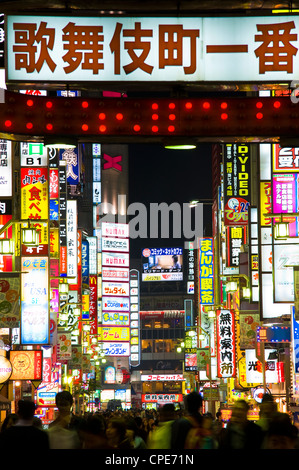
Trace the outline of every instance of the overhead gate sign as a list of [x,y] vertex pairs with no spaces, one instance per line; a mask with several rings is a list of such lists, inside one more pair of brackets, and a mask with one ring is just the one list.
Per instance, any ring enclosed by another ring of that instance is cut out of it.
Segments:
[[263,17],[186,18],[94,17],[15,16],[8,14],[6,40],[7,80],[16,82],[41,81],[49,82],[112,81],[187,81],[236,82],[297,80],[299,75],[299,36],[299,18],[295,16]]

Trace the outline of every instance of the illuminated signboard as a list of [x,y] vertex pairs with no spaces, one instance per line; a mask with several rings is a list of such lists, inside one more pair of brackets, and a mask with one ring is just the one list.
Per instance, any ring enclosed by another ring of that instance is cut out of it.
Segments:
[[142,281],[179,281],[183,280],[183,248],[145,248],[142,252]]
[[111,311],[125,312],[130,310],[130,302],[129,297],[104,297],[102,298],[103,306],[103,311]]
[[276,327],[278,326],[268,327],[263,326],[257,328],[257,341],[262,342],[286,342],[290,343],[291,339],[291,328],[289,327]]
[[103,351],[106,357],[107,356],[116,356],[114,357],[129,356],[130,354],[130,343],[128,342],[103,342]]
[[129,254],[127,253],[113,253],[103,252],[102,255],[102,266],[121,267],[129,267]]
[[102,326],[99,330],[99,340],[102,341],[129,341],[130,339],[130,329],[127,327],[104,327]]
[[130,315],[131,337],[131,352],[130,361],[132,366],[137,366],[140,362],[140,325],[139,304],[139,300],[140,295],[139,290],[139,271],[132,269],[130,272]]
[[214,261],[213,238],[203,238],[199,240],[199,247],[198,251],[199,255],[199,303],[205,305],[214,305]]
[[225,146],[223,171],[224,201],[224,224],[227,226],[232,226],[247,225],[248,221],[248,211],[250,203],[250,149],[248,145],[238,144],[226,144]]
[[66,172],[67,182],[71,185],[76,185],[80,182],[79,175],[79,171],[78,152],[77,148],[74,148],[70,149],[63,149],[59,150],[59,159],[61,160],[65,160],[66,162]]
[[236,356],[235,333],[235,322],[234,315],[233,311],[223,309],[217,311],[217,342],[218,346],[217,351],[218,356],[217,359],[217,376],[224,378],[235,377],[236,373]]
[[103,295],[107,296],[111,295],[120,296],[128,296],[130,295],[129,284],[128,282],[121,282],[103,281],[102,286],[102,291]]
[[111,281],[115,280],[122,281],[129,281],[129,268],[123,268],[103,267],[102,270],[102,280],[105,281]]
[[101,224],[102,232],[102,236],[109,237],[113,237],[128,238],[129,236],[129,224],[113,223],[102,222]]
[[246,243],[247,238],[245,237],[247,232],[246,227],[226,227],[226,258],[225,263],[226,267],[235,267],[239,266],[239,255],[242,245]]
[[0,384],[6,383],[5,382],[9,379],[11,375],[13,370],[11,362],[4,356],[0,356]]
[[48,205],[49,201],[48,190],[48,168],[40,167],[21,168],[21,218],[26,220],[35,218],[42,219],[48,219]]
[[171,394],[173,393],[167,394],[162,394],[143,394],[142,397],[142,402],[150,402],[171,403],[177,403],[183,401],[183,395],[181,394]]
[[[273,192],[272,195],[273,213],[281,214],[286,214],[283,218],[284,221],[289,223],[289,236],[298,236],[299,233],[298,228],[299,224],[298,217],[287,216],[288,213],[294,213],[298,212],[299,207],[298,200],[298,174],[294,173],[284,173],[280,174],[274,174],[272,177]],[[274,221],[278,222],[280,220],[278,216]]]
[[10,361],[12,365],[13,371],[10,380],[42,380],[42,367],[43,355],[41,350],[28,350],[24,351],[10,351]]
[[294,280],[293,265],[299,265],[299,243],[294,244],[274,245],[273,267],[274,279],[274,296],[275,302],[287,302],[291,303],[294,302]]
[[[257,359],[255,350],[245,349],[246,367],[246,379],[247,383],[259,384],[263,383],[263,377],[262,366],[261,362]],[[271,359],[270,353],[276,353],[276,350],[270,349],[265,349],[265,354],[266,376],[266,383],[278,383],[278,376],[277,359]]]
[[129,241],[128,239],[114,238],[102,237],[102,251],[124,252],[128,252],[129,250]]
[[20,146],[21,166],[36,167],[42,166],[46,167],[48,163],[47,149],[42,143],[34,142],[20,142]]
[[0,317],[0,328],[15,328],[19,327],[20,317],[20,280],[19,275],[13,275],[15,276],[5,274],[5,279],[0,279],[0,306],[2,306],[2,309]]
[[[39,81],[48,83],[54,81],[63,83],[83,81],[104,82],[136,81],[171,82],[175,81],[244,82],[270,81],[281,82],[296,80],[299,60],[297,52],[299,45],[298,35],[299,21],[295,14],[274,17],[263,16],[255,17],[172,17],[96,17],[42,16],[32,15],[28,16],[6,15],[7,73],[7,80],[30,82]],[[80,45],[84,41],[84,49],[73,50],[74,36]],[[41,38],[45,38],[43,48],[33,45]],[[30,33],[33,38],[29,41],[23,41]],[[269,47],[268,38],[272,40],[274,46]],[[284,62],[279,61],[279,57],[286,57]],[[141,49],[141,53],[136,53],[135,49]],[[139,44],[136,38],[142,38]]]
[[12,197],[12,142],[7,140],[0,139],[0,148],[1,152],[0,165],[0,197]]
[[130,322],[130,317],[129,312],[116,312],[112,311],[114,312],[103,312],[102,315],[102,325],[114,325],[125,326],[129,326]]
[[299,172],[299,147],[281,147],[280,144],[273,144],[273,172],[277,173],[278,172],[291,173],[295,172]]
[[21,344],[25,345],[44,344],[49,344],[50,340],[49,333],[49,278],[48,274],[49,270],[49,259],[45,257],[23,257],[21,260],[21,271],[26,273],[21,275]]
[[69,279],[69,284],[76,284],[77,274],[78,255],[77,248],[77,200],[67,200],[67,216],[66,220],[67,234],[67,276],[71,278],[75,276],[75,279]]
[[171,374],[151,375],[146,375],[142,374],[141,377],[141,381],[146,381],[144,382],[153,381],[159,381],[157,382],[166,381],[183,381],[185,380],[183,374]]

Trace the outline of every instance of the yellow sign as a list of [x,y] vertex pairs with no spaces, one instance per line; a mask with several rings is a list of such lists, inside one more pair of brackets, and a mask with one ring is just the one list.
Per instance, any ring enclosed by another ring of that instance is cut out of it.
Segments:
[[129,341],[130,339],[130,328],[128,327],[102,327],[100,328],[99,329],[99,341]]
[[261,222],[261,226],[271,226],[272,221],[270,217],[264,216],[264,214],[271,213],[272,209],[271,187],[271,181],[262,181],[260,184],[260,204]]

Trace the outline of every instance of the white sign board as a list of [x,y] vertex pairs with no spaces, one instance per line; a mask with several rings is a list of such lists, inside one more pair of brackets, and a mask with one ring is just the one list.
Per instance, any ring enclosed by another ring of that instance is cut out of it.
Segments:
[[72,17],[22,16],[7,15],[7,81],[31,82],[40,81],[44,82],[115,81],[143,81],[170,82],[179,81],[244,82],[298,80],[299,73],[299,20],[298,16],[238,17],[187,18],[183,17]]

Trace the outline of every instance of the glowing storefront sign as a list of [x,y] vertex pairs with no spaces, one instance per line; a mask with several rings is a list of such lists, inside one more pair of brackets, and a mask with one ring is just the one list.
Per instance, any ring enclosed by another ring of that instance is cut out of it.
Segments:
[[99,341],[129,341],[130,339],[130,329],[127,327],[102,327],[100,328],[99,329]]
[[217,340],[218,346],[217,351],[218,355],[217,360],[217,367],[218,365],[217,375],[218,377],[227,378],[236,376],[236,355],[235,332],[235,322],[234,315],[233,311],[223,309],[217,311]]
[[105,356],[113,356],[117,357],[124,356],[129,356],[130,354],[130,343],[128,342],[103,342],[103,350],[105,354]]
[[128,297],[121,297],[117,298],[111,297],[103,297],[102,300],[102,305],[103,311],[112,311],[125,312],[130,310],[130,301]]
[[227,226],[232,226],[247,225],[248,221],[248,210],[250,203],[250,148],[248,145],[238,144],[225,144],[224,163],[224,174],[223,178],[224,194],[224,224]]
[[25,345],[42,344],[50,344],[49,331],[49,279],[48,275],[49,269],[49,260],[45,257],[23,257],[21,260],[21,270],[26,273],[21,275],[21,344]]
[[6,382],[10,377],[12,373],[12,365],[10,361],[4,356],[0,356],[0,384],[2,384]]
[[[296,80],[299,60],[297,52],[299,44],[298,32],[299,26],[299,19],[293,15],[278,16],[205,18],[195,17],[146,17],[84,17],[22,16],[7,15],[7,79],[17,81],[69,82],[88,81],[199,81],[224,82],[228,81],[255,82]],[[77,45],[85,41],[83,50]],[[283,55],[284,61],[279,60]]]
[[67,200],[67,216],[66,220],[67,234],[67,276],[71,278],[73,277],[76,279],[69,279],[69,284],[76,284],[77,274],[78,255],[77,246],[77,200]]
[[121,267],[129,267],[129,254],[127,253],[113,253],[103,252],[102,255],[102,266]]
[[213,239],[211,238],[203,238],[199,240],[199,299],[199,303],[205,305],[214,305],[214,262]]
[[129,241],[128,239],[114,238],[102,237],[102,251],[123,252],[128,252],[129,250]]
[[129,283],[127,282],[110,282],[112,281],[107,282],[103,281],[102,286],[102,291],[103,295],[108,296],[112,295],[119,296],[129,296],[130,293],[129,288]]
[[114,280],[123,281],[129,281],[129,268],[117,268],[103,267],[102,270],[102,280],[105,281],[110,281]]
[[31,219],[48,219],[48,168],[40,167],[21,168],[21,218],[26,220]]
[[113,237],[128,238],[129,236],[129,226],[128,224],[114,223],[102,222],[101,224],[102,232],[102,236],[109,237]]
[[12,365],[13,371],[10,380],[42,380],[42,361],[43,359],[41,350],[28,350],[26,351],[10,351],[10,361]]
[[146,381],[144,382],[153,381],[183,381],[185,380],[183,374],[175,374],[147,375],[142,374],[141,377],[141,381]]
[[42,143],[34,142],[20,142],[21,166],[36,167],[42,166],[46,167],[48,163],[47,149]]
[[111,325],[128,326],[130,323],[130,319],[129,312],[103,312],[102,315],[102,325]]
[[1,154],[0,161],[0,197],[12,197],[12,142],[7,140],[0,139],[0,156]]
[[299,147],[282,147],[278,144],[273,144],[273,172],[277,173],[278,172],[299,172]]
[[[261,362],[256,358],[256,351],[247,349],[245,352],[246,364],[246,377],[247,383],[253,383],[258,384],[263,383],[263,379],[262,366]],[[265,349],[265,354],[266,376],[266,383],[278,383],[278,378],[277,359],[269,359],[270,354],[277,351],[272,349]]]

